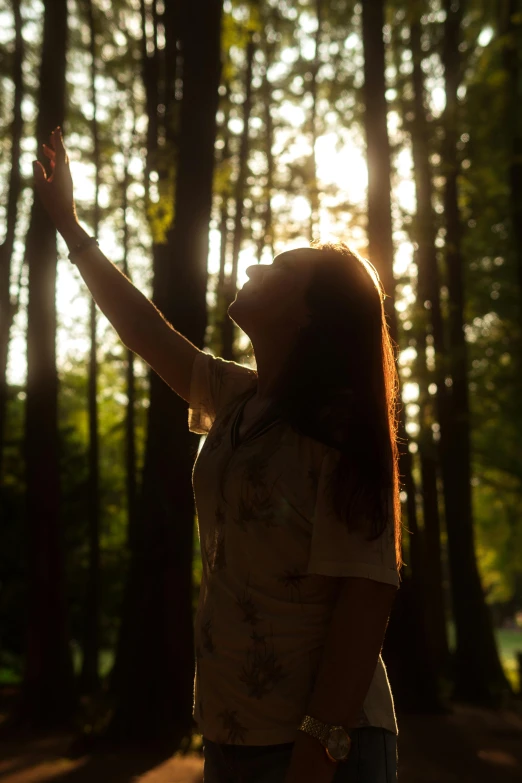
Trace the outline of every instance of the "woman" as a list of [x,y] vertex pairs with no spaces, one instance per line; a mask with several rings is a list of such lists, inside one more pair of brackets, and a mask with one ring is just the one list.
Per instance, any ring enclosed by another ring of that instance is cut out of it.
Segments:
[[109,262],[77,222],[67,156],[59,128],[44,149],[51,166],[51,176],[35,161],[35,186],[97,303],[127,346],[140,355],[189,405],[189,429],[207,437],[195,463],[193,476],[203,568],[195,628],[196,667],[193,714],[203,737],[205,783],[389,783],[396,780],[397,728],[392,696],[380,650],[399,579],[401,562],[396,433],[397,372],[383,307],[383,290],[374,268],[342,244],[318,245],[282,253],[270,264],[248,267],[249,280],[229,308],[229,315],[251,338],[258,371],[201,352],[168,324],[154,306]]

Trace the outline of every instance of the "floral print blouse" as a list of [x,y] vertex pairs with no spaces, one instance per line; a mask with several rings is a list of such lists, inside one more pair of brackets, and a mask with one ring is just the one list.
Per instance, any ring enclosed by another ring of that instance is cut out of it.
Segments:
[[[256,389],[257,375],[246,367],[200,351],[193,366],[188,417],[189,430],[207,436],[194,464],[193,479],[202,561],[202,578],[195,622],[196,665],[193,714],[201,734],[212,741],[230,744],[262,745],[293,742],[311,697],[338,588],[336,577],[356,576],[399,585],[392,529],[371,543],[359,533],[348,530],[331,508],[325,488],[340,451],[298,433],[279,419],[255,427],[239,442],[236,430],[241,407]],[[382,727],[398,733],[393,698],[381,655],[357,725]]]

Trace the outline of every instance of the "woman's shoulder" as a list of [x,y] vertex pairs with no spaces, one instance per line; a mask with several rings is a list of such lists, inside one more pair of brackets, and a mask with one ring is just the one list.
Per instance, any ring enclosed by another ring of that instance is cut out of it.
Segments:
[[214,355],[204,351],[200,359],[207,364],[208,370],[212,375],[215,381],[221,384],[231,386],[240,386],[245,387],[257,383],[257,373],[255,369],[246,364],[243,364]]

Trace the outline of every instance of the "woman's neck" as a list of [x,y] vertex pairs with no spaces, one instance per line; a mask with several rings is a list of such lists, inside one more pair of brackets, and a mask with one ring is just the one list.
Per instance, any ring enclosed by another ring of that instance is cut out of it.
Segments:
[[271,402],[276,399],[276,393],[282,377],[295,338],[285,340],[281,338],[269,340],[265,339],[252,341],[258,377],[257,390],[253,399],[258,403]]

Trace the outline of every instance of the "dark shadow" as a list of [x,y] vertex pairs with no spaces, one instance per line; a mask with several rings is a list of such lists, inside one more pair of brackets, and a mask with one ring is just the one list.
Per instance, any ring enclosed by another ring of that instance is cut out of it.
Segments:
[[[184,751],[189,758],[197,758],[197,752],[190,750],[191,736],[180,736],[177,742],[175,732],[170,736],[154,743],[125,743],[101,734],[79,733],[73,729],[39,730],[20,724],[12,724],[9,720],[9,709],[12,704],[16,689],[1,689],[0,732],[0,781],[5,781],[16,775],[24,776],[24,771],[30,779],[37,779],[39,783],[88,781],[94,783],[130,783],[171,759],[182,766]],[[190,762],[186,779],[199,783],[203,779],[190,774]],[[35,769],[42,765],[48,765],[49,769],[42,768],[41,775]],[[70,769],[63,768],[62,761],[70,762]],[[170,778],[166,770],[165,781]],[[176,747],[181,749],[176,756]]]
[[[38,780],[44,783],[55,781],[62,783],[132,783],[138,777],[145,774],[169,759],[165,754],[155,751],[125,750],[121,749],[98,751],[82,758],[78,753],[74,759],[68,758],[77,766],[65,772],[50,771],[47,778],[44,771]],[[33,737],[30,744],[21,742],[0,744],[0,763],[12,757],[12,764],[3,767],[0,773],[0,781],[8,779],[12,775],[28,770],[44,763],[51,763],[67,757],[67,748],[70,743],[70,738],[56,737],[40,742]]]

